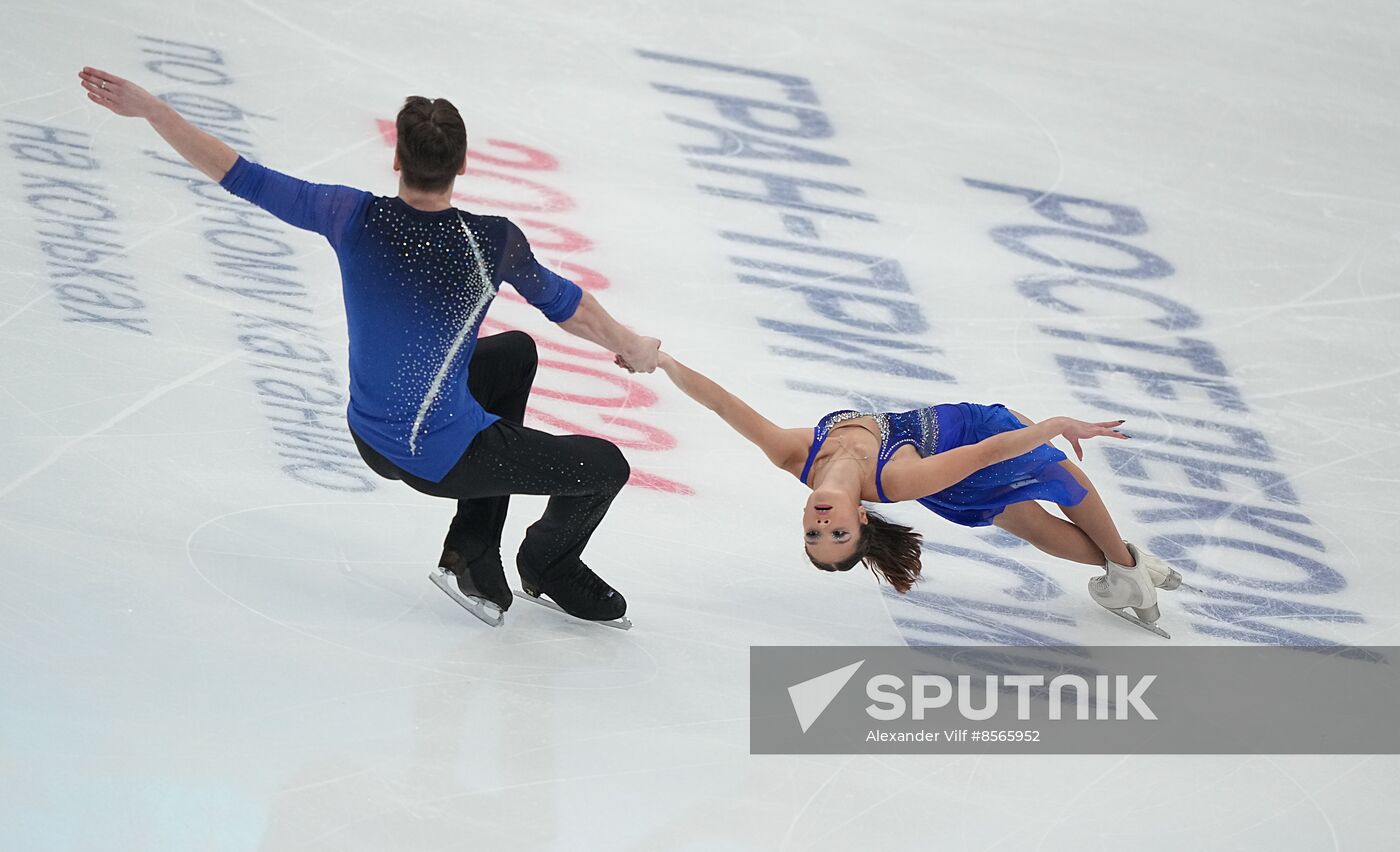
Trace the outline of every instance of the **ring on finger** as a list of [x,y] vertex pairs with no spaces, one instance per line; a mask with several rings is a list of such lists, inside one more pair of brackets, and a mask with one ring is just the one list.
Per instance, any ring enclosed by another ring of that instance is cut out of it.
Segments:
[[103,90],[107,90],[108,86],[107,82],[104,80],[105,81],[101,81],[100,85]]

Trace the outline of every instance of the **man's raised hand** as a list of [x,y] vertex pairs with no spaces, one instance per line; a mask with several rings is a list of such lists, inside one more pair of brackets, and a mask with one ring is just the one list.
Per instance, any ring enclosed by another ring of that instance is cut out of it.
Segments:
[[89,99],[121,116],[130,117],[150,118],[163,103],[143,88],[125,79],[99,69],[84,67],[78,74]]

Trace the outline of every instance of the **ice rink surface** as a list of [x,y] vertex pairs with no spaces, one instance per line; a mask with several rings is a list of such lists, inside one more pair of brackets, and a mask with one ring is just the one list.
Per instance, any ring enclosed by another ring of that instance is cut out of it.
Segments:
[[[796,547],[802,489],[658,376],[630,377],[517,302],[497,301],[490,328],[525,327],[544,347],[531,425],[619,440],[635,473],[585,555],[629,599],[634,631],[608,631],[520,603],[498,631],[473,620],[426,581],[452,507],[369,475],[344,435],[345,333],[334,254],[320,238],[256,218],[173,160],[145,123],[114,118],[82,98],[76,70],[98,65],[159,92],[253,159],[301,177],[395,193],[383,122],[409,93],[449,97],[463,110],[473,146],[458,205],[519,221],[544,262],[593,290],[612,312],[791,427],[834,409],[968,400],[1006,403],[1033,416],[1127,417],[1132,445],[1087,444],[1087,466],[1127,535],[1167,556],[1214,596],[1164,595],[1162,622],[1181,644],[1400,644],[1393,554],[1400,539],[1400,239],[1400,12],[1390,3],[705,3],[13,2],[6,5],[0,191],[4,259],[0,330],[0,849],[33,850],[1381,849],[1394,847],[1399,760],[1389,756],[779,757],[748,754],[748,650],[751,645],[1160,642],[1099,610],[1083,592],[1087,571],[905,506],[893,512],[926,533],[925,580],[907,599],[881,591],[868,574],[817,575]],[[507,560],[541,501],[517,498],[507,532]]]

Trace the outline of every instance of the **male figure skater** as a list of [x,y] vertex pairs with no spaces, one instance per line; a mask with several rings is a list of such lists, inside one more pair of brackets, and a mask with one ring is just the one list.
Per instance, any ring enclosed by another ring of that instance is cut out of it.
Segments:
[[344,186],[308,183],[249,162],[223,142],[193,126],[168,105],[134,83],[98,69],[84,67],[79,76],[89,99],[119,115],[144,118],[178,154],[227,190],[292,225],[324,235],[336,252],[341,270],[349,343],[350,399],[346,419],[364,460],[379,476],[401,480],[420,492],[459,501],[434,581],[448,594],[487,623],[500,624],[512,598],[500,558],[500,539],[510,494],[551,495],[544,515],[527,530],[516,563],[527,595],[551,597],[564,611],[583,619],[612,622],[625,616],[626,600],[581,561],[581,552],[631,472],[618,447],[600,438],[549,435],[521,425],[537,363],[533,339],[519,332],[477,338],[481,322],[503,280],[566,331],[603,346],[643,373],[655,370],[659,340],[635,334],[617,323],[590,294],[538,264],[521,230],[504,217],[478,216],[452,207],[455,177],[466,173],[466,131],[458,111],[445,99],[408,98],[397,118],[398,139],[393,166],[400,174],[398,195],[387,198]]

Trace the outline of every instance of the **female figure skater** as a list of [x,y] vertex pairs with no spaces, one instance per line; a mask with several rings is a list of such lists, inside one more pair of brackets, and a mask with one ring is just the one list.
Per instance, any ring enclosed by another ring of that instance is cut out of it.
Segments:
[[[1105,568],[1105,573],[1090,580],[1089,591],[1096,603],[1142,627],[1170,639],[1155,623],[1159,618],[1156,589],[1176,589],[1182,576],[1158,558],[1122,540],[1100,496],[1084,472],[1046,441],[1065,436],[1082,462],[1081,440],[1095,437],[1128,438],[1117,429],[1124,421],[1092,423],[1061,416],[1035,423],[1002,405],[950,404],[897,413],[831,412],[813,428],[780,428],[708,378],[661,352],[657,363],[680,390],[721,417],[742,436],[759,447],[774,465],[792,474],[812,490],[803,511],[803,545],[810,562],[823,571],[846,571],[860,561],[904,594],[920,574],[921,536],[908,527],[887,521],[861,503],[915,500],[943,518],[965,526],[995,525],[1056,557]],[[1050,514],[1035,501],[1056,503],[1068,520]]]

